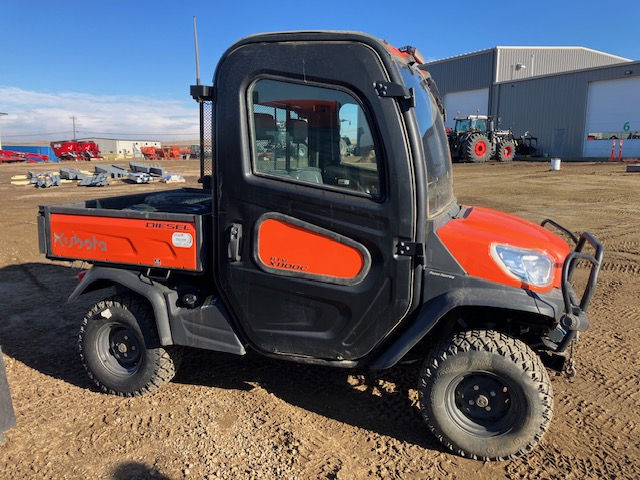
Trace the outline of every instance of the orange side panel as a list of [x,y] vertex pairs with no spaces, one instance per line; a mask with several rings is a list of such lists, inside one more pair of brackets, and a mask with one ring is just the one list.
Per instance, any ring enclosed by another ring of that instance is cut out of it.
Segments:
[[174,268],[192,270],[198,270],[196,225],[190,222],[162,221],[154,220],[59,214],[53,213],[50,218],[51,246],[50,255],[54,257],[113,263],[120,263],[153,267]]
[[362,254],[355,248],[321,234],[290,224],[278,219],[267,219],[260,225],[258,235],[258,258],[267,268],[312,275],[331,277],[342,279],[354,279],[365,269],[365,260]]

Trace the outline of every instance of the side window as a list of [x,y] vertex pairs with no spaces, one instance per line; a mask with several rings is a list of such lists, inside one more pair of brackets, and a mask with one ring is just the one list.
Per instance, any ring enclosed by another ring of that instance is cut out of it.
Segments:
[[262,79],[254,83],[250,91],[252,122],[253,159],[252,164],[253,173],[278,178],[282,180],[334,187],[368,194],[376,198],[380,193],[379,160],[376,154],[372,133],[361,105],[349,94],[340,90],[266,79]]

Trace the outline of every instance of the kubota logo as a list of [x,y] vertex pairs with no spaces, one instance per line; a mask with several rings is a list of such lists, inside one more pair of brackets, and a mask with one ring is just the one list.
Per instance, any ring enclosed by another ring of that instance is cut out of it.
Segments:
[[107,251],[107,245],[105,241],[98,241],[95,236],[88,238],[83,238],[74,234],[68,238],[64,232],[59,234],[54,232],[54,245],[58,244],[64,248],[76,248],[80,250],[96,250]]

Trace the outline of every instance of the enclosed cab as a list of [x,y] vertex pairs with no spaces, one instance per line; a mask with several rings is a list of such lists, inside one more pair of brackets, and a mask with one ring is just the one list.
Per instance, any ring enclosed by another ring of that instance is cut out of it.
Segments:
[[[177,218],[167,204],[155,211],[157,243],[169,257],[172,249],[196,247],[197,268],[182,269],[128,258],[126,263],[110,262],[108,253],[99,257],[72,294],[70,300],[91,289],[115,285],[119,294],[95,305],[82,322],[80,340],[82,359],[92,379],[105,391],[126,396],[144,394],[171,379],[179,363],[182,345],[243,354],[250,349],[266,356],[335,367],[385,369],[404,361],[422,361],[418,382],[422,414],[434,435],[455,453],[481,459],[513,458],[531,451],[548,428],[553,411],[552,390],[545,365],[560,370],[578,332],[588,328],[586,312],[599,271],[603,246],[588,232],[577,237],[552,221],[544,222],[575,241],[575,247],[543,227],[505,213],[459,204],[454,196],[451,160],[439,101],[429,74],[420,70],[415,49],[396,49],[368,35],[350,32],[293,32],[251,36],[236,43],[224,54],[215,73],[213,86],[193,86],[191,92],[201,107],[203,144],[201,148],[203,192],[210,197],[210,208]],[[59,213],[131,219],[140,213],[119,213],[116,200],[92,202],[90,212],[69,205]],[[55,231],[50,221],[57,208],[43,207],[40,225],[43,252],[54,259]],[[192,243],[168,228],[182,220],[194,225],[197,242]],[[589,278],[577,295],[572,286],[577,265]],[[65,235],[83,238],[86,222],[77,222]],[[95,241],[111,241],[94,230]],[[175,192],[176,203],[181,198],[193,192]],[[127,237],[128,228],[119,228],[119,237]]]

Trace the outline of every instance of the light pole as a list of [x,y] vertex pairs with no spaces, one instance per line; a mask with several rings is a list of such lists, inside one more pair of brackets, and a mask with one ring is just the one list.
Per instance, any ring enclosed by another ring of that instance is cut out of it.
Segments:
[[75,143],[76,139],[76,126],[75,122],[77,117],[75,116],[73,116],[68,118],[72,119],[73,125],[73,140]]
[[[1,128],[0,131],[0,150],[2,149],[1,134]],[[7,113],[0,112],[0,117],[8,115]]]

